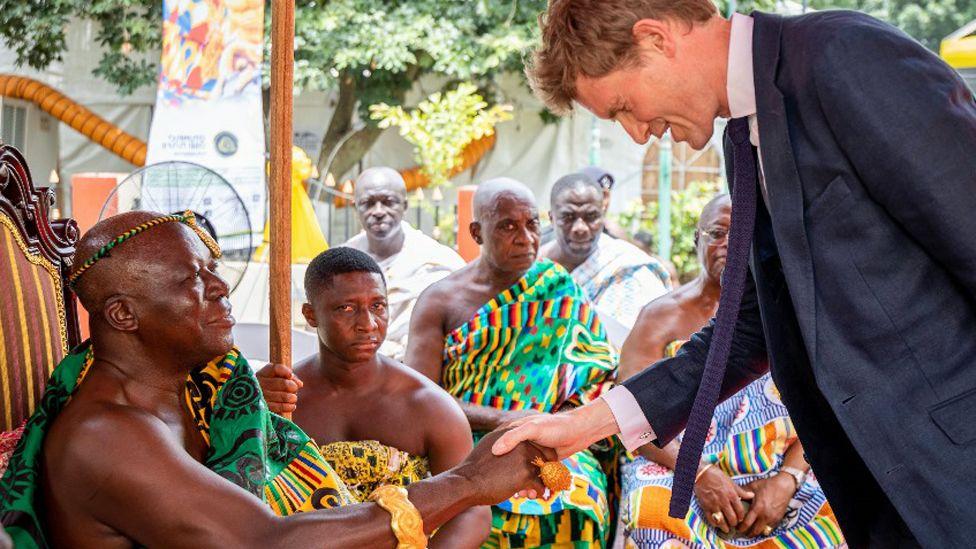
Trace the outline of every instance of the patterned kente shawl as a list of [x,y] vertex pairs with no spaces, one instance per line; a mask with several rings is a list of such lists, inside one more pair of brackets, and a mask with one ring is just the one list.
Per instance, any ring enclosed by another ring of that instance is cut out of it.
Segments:
[[[268,504],[277,515],[284,515],[319,508],[328,508],[356,502],[338,476],[324,460],[313,442],[293,423],[268,411],[256,378],[245,359],[236,348],[191,374],[186,381],[185,402],[199,431],[209,447],[203,464],[222,477],[248,491]],[[51,376],[37,411],[30,418],[0,484],[0,519],[18,548],[46,547],[39,497],[43,445],[45,434],[83,380],[94,360],[94,353],[89,342],[63,359]]]
[[[662,549],[679,546],[694,549],[773,548],[845,548],[844,538],[825,495],[812,471],[791,499],[783,520],[773,525],[772,533],[752,538],[725,535],[708,524],[705,513],[695,496],[684,520],[668,517],[668,508],[674,476],[670,469],[639,456],[622,467],[623,500],[620,510],[627,547],[638,549]],[[740,487],[754,480],[774,475],[782,466],[786,451],[797,436],[787,410],[768,372],[716,407],[701,458],[720,469]],[[666,346],[665,357],[673,356],[684,342],[679,340]]]
[[[589,403],[610,388],[615,374],[617,356],[583,291],[563,268],[548,260],[537,261],[518,282],[479,308],[472,319],[446,336],[441,383],[447,391],[464,402],[504,410],[534,409],[543,412],[552,412]],[[564,460],[574,476],[574,487],[551,500],[510,499],[496,507],[524,515],[543,515],[570,509],[583,512],[604,531],[608,522],[607,481],[601,465],[589,449]]]

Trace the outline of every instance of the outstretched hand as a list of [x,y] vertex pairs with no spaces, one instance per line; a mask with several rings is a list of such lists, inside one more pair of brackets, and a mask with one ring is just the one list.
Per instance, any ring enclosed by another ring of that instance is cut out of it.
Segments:
[[564,413],[535,415],[517,420],[509,425],[510,429],[501,436],[492,447],[494,455],[503,455],[511,451],[519,442],[527,441],[555,450],[558,459],[563,459],[587,448],[593,443],[618,432],[618,428],[608,405],[601,398],[591,403]]
[[270,411],[279,414],[289,414],[295,411],[297,404],[297,393],[304,383],[293,373],[292,369],[284,365],[269,363],[255,373]]

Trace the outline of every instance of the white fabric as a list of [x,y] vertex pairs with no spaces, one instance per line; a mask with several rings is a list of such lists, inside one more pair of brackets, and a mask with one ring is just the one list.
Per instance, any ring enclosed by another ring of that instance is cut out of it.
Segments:
[[[443,245],[414,228],[404,220],[401,225],[405,235],[403,247],[400,252],[378,262],[386,280],[388,299],[389,321],[386,340],[380,349],[381,353],[397,360],[403,360],[408,339],[410,318],[417,299],[424,289],[465,265],[464,260],[452,249]],[[368,242],[364,231],[348,240],[345,245],[368,253]]]
[[659,262],[632,244],[603,234],[599,237],[596,250],[584,262],[571,272],[572,277],[584,289],[602,317],[608,315],[629,331],[635,323],[641,309],[645,304],[667,292],[668,288],[664,281],[668,276],[667,272]]

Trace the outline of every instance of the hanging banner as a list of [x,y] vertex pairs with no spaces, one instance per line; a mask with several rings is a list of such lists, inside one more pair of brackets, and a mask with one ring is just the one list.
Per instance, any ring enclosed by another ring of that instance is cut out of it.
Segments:
[[[223,225],[221,218],[233,210],[225,206],[235,191],[247,208],[253,234],[260,236],[265,221],[265,145],[261,85],[264,19],[264,0],[163,0],[163,44],[156,103],[148,141],[147,165],[168,161],[183,161],[199,164],[217,172],[232,185],[232,190],[214,184],[199,214],[209,217],[215,226]],[[181,209],[174,197],[181,193],[168,193],[162,186],[150,185],[153,196],[143,198],[146,207],[169,213]]]

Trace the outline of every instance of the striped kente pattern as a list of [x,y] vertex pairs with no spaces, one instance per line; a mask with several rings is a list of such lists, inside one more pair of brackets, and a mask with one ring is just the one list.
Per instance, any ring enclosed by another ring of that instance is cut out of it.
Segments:
[[[442,385],[454,396],[467,403],[505,410],[531,409],[548,412],[582,405],[595,399],[611,386],[616,366],[616,352],[608,341],[603,327],[583,291],[563,268],[547,260],[537,262],[518,282],[479,308],[470,320],[447,335],[442,363]],[[589,448],[563,460],[573,477],[573,487],[550,500],[513,498],[493,507],[492,534],[485,546],[512,547],[603,547],[610,523],[607,479],[603,466],[613,461],[611,456],[603,464]]]
[[44,385],[54,368],[67,352],[67,341],[65,311],[61,281],[56,266],[41,256],[30,252],[10,219],[0,213],[0,290],[3,294],[0,304],[0,431],[7,431],[17,427],[33,412],[44,390]]

